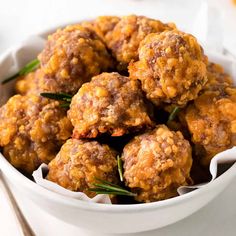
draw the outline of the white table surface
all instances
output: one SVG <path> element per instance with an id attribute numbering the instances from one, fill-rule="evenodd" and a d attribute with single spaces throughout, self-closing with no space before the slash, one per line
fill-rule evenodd
<path id="1" fill-rule="evenodd" d="M 171 0 L 68 0 L 43 0 L 39 1 L 25 0 L 0 0 L 0 53 L 2 53 L 13 45 L 27 37 L 29 35 L 62 23 L 69 22 L 104 14 L 126 14 L 135 13 L 159 18 L 164 21 L 175 21 L 179 27 L 187 29 L 190 28 L 199 7 L 199 0 Z M 236 178 L 228 188 L 213 201 L 201 210 L 189 217 L 177 223 L 158 230 L 137 234 L 135 235 L 143 235 L 186 236 L 212 236 L 232 236 L 236 235 Z M 44 212 L 32 203 L 26 199 L 23 199 L 15 192 L 18 201 L 27 219 L 32 226 L 36 234 L 40 236 L 56 235 L 57 236 L 92 235 L 97 236 L 105 234 L 100 234 L 83 230 L 67 224 L 51 216 Z M 224 14 L 224 27 L 226 37 L 225 42 L 227 45 L 232 44 L 236 45 L 236 37 L 232 30 L 236 28 L 236 7 L 230 6 L 230 0 L 215 0 L 214 5 L 219 6 Z M 19 234 L 9 207 L 7 202 L 3 195 L 0 185 L 0 236 L 18 236 Z"/>

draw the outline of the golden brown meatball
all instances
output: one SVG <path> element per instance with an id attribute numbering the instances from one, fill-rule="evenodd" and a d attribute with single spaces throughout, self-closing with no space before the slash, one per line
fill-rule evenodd
<path id="1" fill-rule="evenodd" d="M 53 92 L 61 92 L 75 94 L 84 82 L 90 81 L 91 77 L 109 69 L 113 67 L 113 62 L 103 43 L 98 37 L 95 32 L 80 25 L 72 25 L 60 30 L 60 29 L 55 33 L 49 36 L 45 48 L 39 56 L 42 68 L 46 76 L 46 81 L 42 89 Z"/>
<path id="2" fill-rule="evenodd" d="M 129 79 L 128 77 L 122 76 L 117 73 L 103 73 L 92 78 L 92 81 L 83 85 L 72 99 L 68 116 L 74 126 L 73 137 L 76 138 L 95 138 L 100 134 L 107 133 L 113 136 L 121 136 L 129 132 L 133 132 L 138 131 L 143 128 L 151 126 L 152 123 L 147 113 L 146 107 L 144 103 L 139 81 Z"/>
<path id="3" fill-rule="evenodd" d="M 106 42 L 106 38 L 107 34 L 113 30 L 116 25 L 120 20 L 120 17 L 114 16 L 100 16 L 96 18 L 96 19 L 92 21 L 82 22 L 82 26 L 86 27 L 96 32 L 96 34 L 104 41 L 102 42 Z"/>
<path id="4" fill-rule="evenodd" d="M 189 142 L 183 138 L 181 132 L 176 132 L 170 131 L 164 124 L 156 127 L 153 131 L 137 136 L 129 143 L 125 147 L 122 155 L 122 159 L 124 163 L 124 176 L 126 184 L 133 192 L 137 193 L 136 201 L 147 202 L 157 201 L 170 198 L 177 195 L 177 188 L 183 185 L 186 185 L 191 182 L 190 175 L 190 170 L 192 165 L 191 148 Z"/>
<path id="5" fill-rule="evenodd" d="M 120 64 L 120 70 L 127 69 L 128 64 L 132 60 L 138 60 L 138 48 L 141 42 L 148 34 L 153 33 L 157 33 L 176 28 L 174 24 L 165 24 L 160 21 L 152 19 L 142 16 L 131 15 L 129 16 L 125 16 L 121 18 L 119 22 L 115 25 L 114 29 L 109 31 L 108 32 L 105 37 L 105 41 L 108 47 L 112 52 L 114 56 Z"/>
<path id="6" fill-rule="evenodd" d="M 52 102 L 39 96 L 31 95 L 23 96 L 19 95 L 15 95 L 3 106 L 0 109 L 0 146 L 3 147 L 3 153 L 12 165 L 21 170 L 28 173 L 32 173 L 42 162 L 47 163 L 55 157 L 61 146 L 71 135 L 72 127 L 70 122 L 66 116 L 66 110 L 59 107 L 58 101 Z"/>
<path id="7" fill-rule="evenodd" d="M 44 81 L 44 74 L 42 70 L 41 69 L 37 69 L 37 70 L 28 74 L 24 76 L 19 77 L 16 82 L 15 88 L 16 92 L 22 95 L 31 94 L 40 94 L 38 93 L 43 92 L 42 88 L 42 84 L 46 81 Z"/>
<path id="8" fill-rule="evenodd" d="M 224 72 L 224 68 L 221 65 L 210 62 L 209 62 L 207 66 L 207 82 L 202 89 L 199 94 L 201 94 L 207 91 L 218 91 L 224 94 L 225 89 L 233 86 L 233 81 L 230 75 Z M 174 120 L 170 122 L 168 122 L 168 127 L 170 127 L 174 129 L 175 130 L 180 130 L 183 134 L 183 131 L 186 135 L 187 131 L 186 123 L 184 120 L 182 116 L 182 112 L 177 112 L 176 116 Z M 176 104 L 165 104 L 163 108 L 166 112 L 170 113 L 176 108 Z M 181 111 L 183 107 L 178 110 Z"/>
<path id="9" fill-rule="evenodd" d="M 236 88 L 226 88 L 223 95 L 220 91 L 208 91 L 204 93 L 195 100 L 194 99 L 194 103 L 188 106 L 183 114 L 184 118 L 192 137 L 192 141 L 195 145 L 195 154 L 200 160 L 203 165 L 209 165 L 212 158 L 218 153 L 225 150 L 230 148 L 236 145 Z"/>
<path id="10" fill-rule="evenodd" d="M 85 141 L 74 139 L 69 139 L 62 147 L 60 151 L 57 155 L 49 164 L 49 171 L 47 179 L 56 183 L 63 187 L 73 191 L 80 191 L 85 193 L 90 197 L 94 197 L 96 194 L 88 190 L 93 187 L 93 183 L 96 183 L 96 178 L 108 181 L 115 184 L 118 182 L 117 175 L 117 166 L 116 155 L 118 154 L 107 145 L 102 145 L 95 141 Z"/>
<path id="11" fill-rule="evenodd" d="M 203 88 L 203 91 L 202 89 L 201 93 L 207 91 L 219 91 L 224 92 L 225 88 L 233 86 L 233 81 L 230 75 L 226 73 L 225 73 L 224 69 L 221 65 L 210 62 L 209 62 L 207 66 L 207 82 Z"/>
<path id="12" fill-rule="evenodd" d="M 196 98 L 199 92 L 203 87 L 207 81 L 206 72 L 206 67 L 207 59 L 204 55 L 201 47 L 193 36 L 176 30 L 168 31 L 158 34 L 149 34 L 142 42 L 139 48 L 139 61 L 130 64 L 129 69 L 130 77 L 133 79 L 139 79 L 142 83 L 142 88 L 146 94 L 147 98 L 151 100 L 155 104 L 159 106 L 161 102 L 172 103 L 180 105 L 185 105 L 187 102 Z"/>

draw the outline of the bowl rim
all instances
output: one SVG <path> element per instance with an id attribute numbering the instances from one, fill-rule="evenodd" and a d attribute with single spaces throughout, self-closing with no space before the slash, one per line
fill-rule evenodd
<path id="1" fill-rule="evenodd" d="M 154 211 L 158 209 L 182 203 L 184 201 L 188 200 L 193 197 L 196 197 L 206 192 L 211 188 L 213 188 L 217 185 L 228 180 L 228 182 L 236 176 L 236 163 L 233 164 L 228 170 L 218 177 L 213 181 L 211 181 L 202 187 L 188 193 L 168 199 L 155 202 L 146 203 L 130 204 L 104 204 L 92 202 L 84 201 L 64 196 L 58 193 L 54 192 L 42 187 L 26 177 L 8 162 L 0 151 L 0 169 L 7 178 L 11 183 L 15 181 L 15 183 L 20 182 L 22 186 L 40 196 L 41 197 L 47 198 L 60 204 L 66 205 L 88 211 L 92 211 L 122 213 L 126 212 L 129 213 L 134 213 L 146 211 Z M 78 21 L 73 21 L 61 24 L 58 24 L 54 26 L 41 31 L 30 36 L 37 36 L 41 37 L 45 39 L 47 35 L 51 33 L 57 29 L 65 26 L 70 24 L 74 24 L 78 23 L 82 21 L 89 21 L 93 19 L 93 18 L 86 19 L 78 19 Z M 3 61 L 11 52 L 16 46 L 8 48 L 8 49 L 0 55 L 0 61 Z M 225 55 L 221 55 L 214 52 L 212 53 L 216 55 L 225 59 L 229 59 Z"/>

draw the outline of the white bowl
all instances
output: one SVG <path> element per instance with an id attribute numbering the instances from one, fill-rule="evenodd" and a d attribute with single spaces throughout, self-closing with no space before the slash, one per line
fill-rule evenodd
<path id="1" fill-rule="evenodd" d="M 68 198 L 48 190 L 36 184 L 27 178 L 9 164 L 7 160 L 0 154 L 0 168 L 3 172 L 12 189 L 16 189 L 26 198 L 30 199 L 39 207 L 52 215 L 66 222 L 79 227 L 86 228 L 91 230 L 109 233 L 131 233 L 145 231 L 159 228 L 176 222 L 192 214 L 204 206 L 224 190 L 231 181 L 236 175 L 236 163 L 229 169 L 215 180 L 201 188 L 181 196 L 170 199 L 152 203 L 128 205 L 110 205 L 84 202 L 79 200 Z M 11 53 L 11 50 L 0 58 L 0 77 L 5 76 L 10 73 L 4 70 L 2 65 L 8 64 L 7 59 Z M 215 61 L 221 63 L 227 63 L 231 60 L 226 57 L 214 54 L 211 58 Z M 0 87 L 0 96 L 10 96 L 11 90 L 11 84 L 4 87 Z M 36 51 L 34 55 L 25 55 L 22 64 L 35 57 L 37 53 Z M 45 38 L 47 34 L 55 29 L 38 34 L 38 36 Z"/>

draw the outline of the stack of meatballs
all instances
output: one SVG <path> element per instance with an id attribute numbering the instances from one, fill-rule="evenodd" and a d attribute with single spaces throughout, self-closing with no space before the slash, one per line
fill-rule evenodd
<path id="1" fill-rule="evenodd" d="M 141 16 L 130 15 L 122 17 L 110 16 L 103 16 L 91 21 L 65 27 L 48 36 L 45 47 L 38 57 L 40 64 L 38 69 L 17 79 L 15 87 L 17 94 L 10 98 L 7 103 L 0 108 L 0 144 L 3 153 L 10 163 L 24 173 L 30 175 L 43 163 L 48 164 L 49 170 L 46 178 L 70 190 L 84 192 L 90 197 L 97 195 L 90 190 L 97 178 L 115 184 L 120 184 L 117 166 L 117 155 L 121 156 L 123 167 L 124 187 L 136 194 L 135 202 L 150 202 L 162 200 L 177 196 L 178 187 L 195 183 L 200 179 L 204 179 L 211 159 L 218 153 L 236 145 L 236 90 L 233 86 L 232 79 L 221 66 L 210 62 L 195 37 L 189 34 L 179 31 L 173 23 L 167 23 Z M 69 109 L 61 106 L 60 102 L 40 96 L 42 92 L 70 94 L 72 98 Z M 175 117 L 168 120 L 168 116 L 178 107 L 179 111 Z"/>

